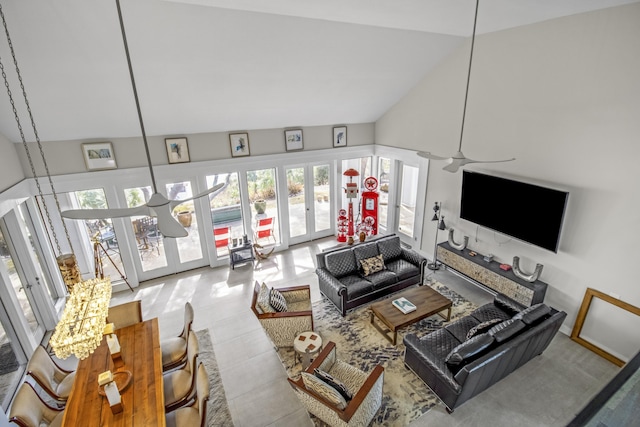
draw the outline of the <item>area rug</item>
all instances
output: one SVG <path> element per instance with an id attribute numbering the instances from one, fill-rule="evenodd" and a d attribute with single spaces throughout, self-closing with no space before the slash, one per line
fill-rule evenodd
<path id="1" fill-rule="evenodd" d="M 225 393 L 210 336 L 209 331 L 205 330 L 196 331 L 199 345 L 199 359 L 204 365 L 209 376 L 210 388 L 210 397 L 207 406 L 207 426 L 212 427 L 232 427 L 234 426 L 227 402 Z"/>
<path id="2" fill-rule="evenodd" d="M 13 351 L 10 343 L 5 343 L 0 346 L 0 375 L 13 372 L 18 368 L 19 364 Z"/>
<path id="3" fill-rule="evenodd" d="M 349 313 L 343 318 L 337 309 L 326 297 L 322 300 L 313 304 L 314 330 L 320 334 L 324 343 L 331 341 L 336 343 L 339 358 L 367 372 L 371 372 L 377 363 L 384 367 L 383 403 L 371 425 L 378 426 L 406 426 L 413 420 L 419 417 L 437 403 L 437 398 L 415 374 L 404 366 L 404 347 L 402 339 L 406 334 L 413 333 L 422 336 L 443 326 L 447 322 L 441 316 L 435 315 L 398 331 L 398 343 L 396 347 L 371 325 L 368 304 Z M 437 281 L 432 287 L 453 302 L 452 309 L 451 322 L 468 314 L 476 308 L 473 304 Z M 278 354 L 290 378 L 298 378 L 302 369 L 301 364 L 296 360 L 293 348 L 280 348 Z M 322 425 L 318 420 L 314 419 L 317 425 Z"/>

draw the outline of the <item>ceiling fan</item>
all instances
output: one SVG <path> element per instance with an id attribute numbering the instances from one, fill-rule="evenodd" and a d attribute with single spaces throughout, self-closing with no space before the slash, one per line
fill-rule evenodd
<path id="1" fill-rule="evenodd" d="M 442 169 L 450 172 L 455 173 L 464 165 L 472 163 L 493 163 L 513 161 L 515 158 L 500 160 L 476 160 L 466 157 L 462 152 L 462 144 L 466 111 L 472 63 L 478 12 L 479 0 L 476 0 L 476 5 L 473 30 L 472 37 L 468 72 L 465 95 L 460 138 L 458 149 L 452 157 L 446 157 L 438 156 L 431 153 L 422 151 L 418 152 L 418 156 L 433 160 L 446 160 L 448 164 Z"/>
<path id="2" fill-rule="evenodd" d="M 62 216 L 66 218 L 82 220 L 116 218 L 135 216 L 152 216 L 157 218 L 157 228 L 163 236 L 175 238 L 188 236 L 188 232 L 172 215 L 173 208 L 185 202 L 202 197 L 220 190 L 225 184 L 220 183 L 205 191 L 193 197 L 183 200 L 170 200 L 158 192 L 154 174 L 141 111 L 129 52 L 119 0 L 116 0 L 117 8 L 126 56 L 143 139 L 152 183 L 153 194 L 145 205 L 131 208 L 97 209 L 78 209 L 63 211 Z"/>

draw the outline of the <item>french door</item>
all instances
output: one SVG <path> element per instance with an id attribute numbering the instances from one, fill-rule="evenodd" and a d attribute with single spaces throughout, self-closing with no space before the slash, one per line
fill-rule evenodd
<path id="1" fill-rule="evenodd" d="M 286 167 L 284 170 L 287 188 L 287 214 L 289 244 L 299 243 L 330 235 L 333 229 L 332 225 L 333 211 L 332 179 L 333 174 L 331 165 L 327 163 L 322 164 L 314 164 Z"/>

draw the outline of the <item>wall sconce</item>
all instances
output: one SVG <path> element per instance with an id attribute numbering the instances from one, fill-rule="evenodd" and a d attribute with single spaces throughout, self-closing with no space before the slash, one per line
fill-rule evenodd
<path id="1" fill-rule="evenodd" d="M 433 208 L 434 214 L 431 220 L 437 222 L 436 234 L 435 237 L 434 252 L 433 254 L 434 258 L 432 263 L 427 264 L 427 268 L 431 270 L 438 270 L 440 267 L 440 263 L 438 263 L 437 258 L 438 232 L 440 230 L 446 230 L 446 225 L 444 221 L 444 217 L 442 214 L 441 203 L 436 201 Z"/>

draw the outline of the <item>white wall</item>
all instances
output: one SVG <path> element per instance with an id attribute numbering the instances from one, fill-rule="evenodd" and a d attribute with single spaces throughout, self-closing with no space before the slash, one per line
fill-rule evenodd
<path id="1" fill-rule="evenodd" d="M 0 192 L 1 192 L 21 181 L 25 178 L 16 149 L 17 145 L 12 143 L 6 138 L 0 134 L 0 160 Z"/>
<path id="2" fill-rule="evenodd" d="M 286 153 L 284 135 L 284 129 L 262 129 L 258 130 L 209 133 L 184 135 L 147 136 L 153 165 L 168 165 L 167 155 L 164 138 L 179 137 L 187 137 L 191 162 L 226 159 L 232 159 L 228 133 L 248 132 L 250 153 L 253 156 Z M 118 169 L 124 169 L 147 166 L 146 156 L 142 136 L 135 138 L 103 138 L 91 140 L 48 141 L 43 144 L 48 167 L 52 175 L 60 175 L 87 172 L 82 155 L 81 143 L 112 141 Z M 328 126 L 294 127 L 286 129 L 303 129 L 303 137 L 304 151 L 333 148 L 333 125 Z M 369 145 L 374 143 L 374 123 L 347 124 L 347 146 Z M 16 145 L 25 174 L 30 177 L 30 168 L 22 145 Z M 36 144 L 30 144 L 29 149 L 39 157 Z M 37 175 L 44 174 L 44 169 L 37 165 Z M 231 160 L 240 162 L 248 159 L 247 156 Z"/>
<path id="3" fill-rule="evenodd" d="M 532 270 L 536 261 L 545 265 L 541 279 L 550 285 L 545 302 L 568 313 L 563 331 L 570 332 L 587 286 L 620 295 L 621 299 L 640 307 L 637 268 L 637 238 L 640 227 L 640 140 L 640 4 L 635 4 L 563 18 L 477 37 L 470 87 L 463 150 L 468 157 L 483 159 L 517 157 L 516 162 L 466 166 L 471 170 L 485 171 L 570 191 L 570 197 L 559 252 L 555 254 L 480 228 L 477 234 L 475 225 L 459 219 L 461 173 L 453 174 L 441 170 L 445 162 L 432 162 L 429 172 L 426 207 L 442 200 L 447 224 L 471 236 L 470 246 L 481 253 L 492 252 L 499 260 L 510 263 L 514 255 L 520 255 L 526 270 Z M 468 43 L 431 73 L 376 123 L 376 143 L 448 155 L 457 150 L 469 48 Z M 614 353 L 627 358 L 640 349 L 640 339 L 634 330 L 640 323 L 630 324 L 617 309 L 600 309 L 593 313 L 593 339 Z M 436 229 L 427 217 L 423 229 L 423 250 L 431 255 Z"/>

